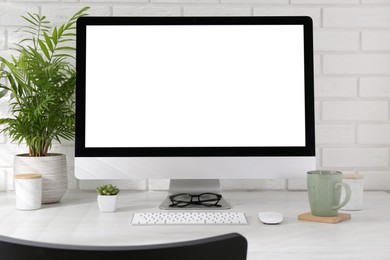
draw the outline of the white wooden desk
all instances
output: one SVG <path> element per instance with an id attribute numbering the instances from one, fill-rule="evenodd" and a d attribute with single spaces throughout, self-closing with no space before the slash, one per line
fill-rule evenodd
<path id="1" fill-rule="evenodd" d="M 14 192 L 0 192 L 0 234 L 14 237 L 39 241 L 73 244 L 98 245 L 133 245 L 163 243 L 189 240 L 233 232 L 237 232 L 245 236 L 248 241 L 248 260 L 255 260 L 265 259 L 269 260 L 278 259 L 366 259 L 390 259 L 390 194 L 385 192 L 364 192 L 364 210 L 348 212 L 352 215 L 351 220 L 336 224 L 328 224 L 300 221 L 296 220 L 299 214 L 309 211 L 307 192 L 266 191 L 254 192 L 223 192 L 223 196 L 233 205 L 232 211 L 244 211 L 250 225 L 237 226 L 131 226 L 130 222 L 133 212 L 157 211 L 160 203 L 166 196 L 167 192 L 120 192 L 118 211 L 114 213 L 100 213 L 97 205 L 95 192 L 68 192 L 60 203 L 45 205 L 39 210 L 31 211 L 20 211 L 15 209 L 15 199 Z M 281 212 L 284 216 L 284 221 L 278 225 L 264 225 L 258 220 L 257 212 L 270 210 Z"/>

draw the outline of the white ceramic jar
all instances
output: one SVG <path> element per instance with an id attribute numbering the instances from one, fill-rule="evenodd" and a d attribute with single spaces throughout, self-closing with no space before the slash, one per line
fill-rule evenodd
<path id="1" fill-rule="evenodd" d="M 361 210 L 363 209 L 363 205 L 364 177 L 363 175 L 355 174 L 343 174 L 343 182 L 346 183 L 350 186 L 351 192 L 351 197 L 349 201 L 345 206 L 340 209 L 342 210 Z M 342 199 L 344 195 L 345 196 L 342 191 Z"/>
<path id="2" fill-rule="evenodd" d="M 15 183 L 16 205 L 16 209 L 21 210 L 33 210 L 41 208 L 42 200 L 42 179 L 40 174 L 15 174 Z"/>

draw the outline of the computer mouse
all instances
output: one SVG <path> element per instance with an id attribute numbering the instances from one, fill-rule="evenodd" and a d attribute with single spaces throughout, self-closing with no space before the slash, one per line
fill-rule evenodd
<path id="1" fill-rule="evenodd" d="M 259 212 L 258 215 L 261 222 L 265 224 L 278 224 L 282 222 L 283 220 L 283 216 L 281 213 L 269 211 L 267 212 Z"/>

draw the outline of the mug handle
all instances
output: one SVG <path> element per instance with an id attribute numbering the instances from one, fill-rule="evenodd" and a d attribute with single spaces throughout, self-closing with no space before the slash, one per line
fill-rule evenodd
<path id="1" fill-rule="evenodd" d="M 346 183 L 340 182 L 335 184 L 335 188 L 339 186 L 343 186 L 345 188 L 346 194 L 345 198 L 344 198 L 343 202 L 342 202 L 338 205 L 333 207 L 332 209 L 334 210 L 338 210 L 339 209 L 349 202 L 351 195 L 351 191 L 350 186 Z"/>

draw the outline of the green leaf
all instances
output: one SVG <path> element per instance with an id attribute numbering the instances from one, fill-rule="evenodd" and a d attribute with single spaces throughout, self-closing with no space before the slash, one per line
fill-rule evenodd
<path id="1" fill-rule="evenodd" d="M 2 98 L 9 92 L 7 91 L 9 90 L 5 89 L 1 91 L 0 92 L 0 98 Z"/>
<path id="2" fill-rule="evenodd" d="M 54 27 L 52 35 L 52 39 L 55 45 L 57 44 L 57 27 Z"/>
<path id="3" fill-rule="evenodd" d="M 62 39 L 58 41 L 60 42 L 58 43 L 72 42 L 76 41 L 74 40 L 76 39 Z"/>
<path id="4" fill-rule="evenodd" d="M 52 56 L 57 57 L 67 57 L 75 59 L 75 57 L 71 55 L 67 54 L 55 54 Z"/>
<path id="5" fill-rule="evenodd" d="M 38 24 L 24 16 L 21 17 L 30 23 L 36 26 L 38 26 Z"/>
<path id="6" fill-rule="evenodd" d="M 72 37 L 76 37 L 76 33 L 67 33 L 65 34 L 61 35 L 63 36 Z"/>
<path id="7" fill-rule="evenodd" d="M 35 18 L 34 15 L 33 15 L 30 13 L 26 13 L 29 14 L 27 15 L 31 17 L 30 18 L 36 22 L 38 25 L 39 23 L 39 16 L 36 14 L 35 15 L 36 16 Z M 31 23 L 35 25 L 37 24 L 33 23 Z M 36 18 L 36 17 L 38 17 L 38 19 Z"/>
<path id="8" fill-rule="evenodd" d="M 85 7 L 81 9 L 79 11 L 74 14 L 70 20 L 75 20 L 82 15 L 87 15 L 83 13 L 91 7 Z"/>
<path id="9" fill-rule="evenodd" d="M 40 46 L 42 51 L 45 55 L 47 58 L 48 59 L 50 60 L 50 56 L 48 50 L 43 41 L 39 39 L 38 41 L 39 45 Z"/>
<path id="10" fill-rule="evenodd" d="M 16 31 L 19 32 L 26 32 L 34 35 L 39 31 L 38 27 L 29 26 L 25 26 L 20 28 Z M 28 29 L 30 30 L 27 30 Z"/>
<path id="11" fill-rule="evenodd" d="M 51 39 L 47 34 L 45 31 L 44 34 L 43 33 L 45 40 L 45 41 L 51 52 L 55 51 L 54 50 L 51 40 Z"/>
<path id="12" fill-rule="evenodd" d="M 64 26 L 66 25 L 61 25 L 58 31 L 58 37 L 61 37 L 64 30 Z"/>
<path id="13" fill-rule="evenodd" d="M 62 47 L 58 47 L 57 50 L 64 50 L 75 51 L 76 49 L 77 48 L 66 46 Z"/>

